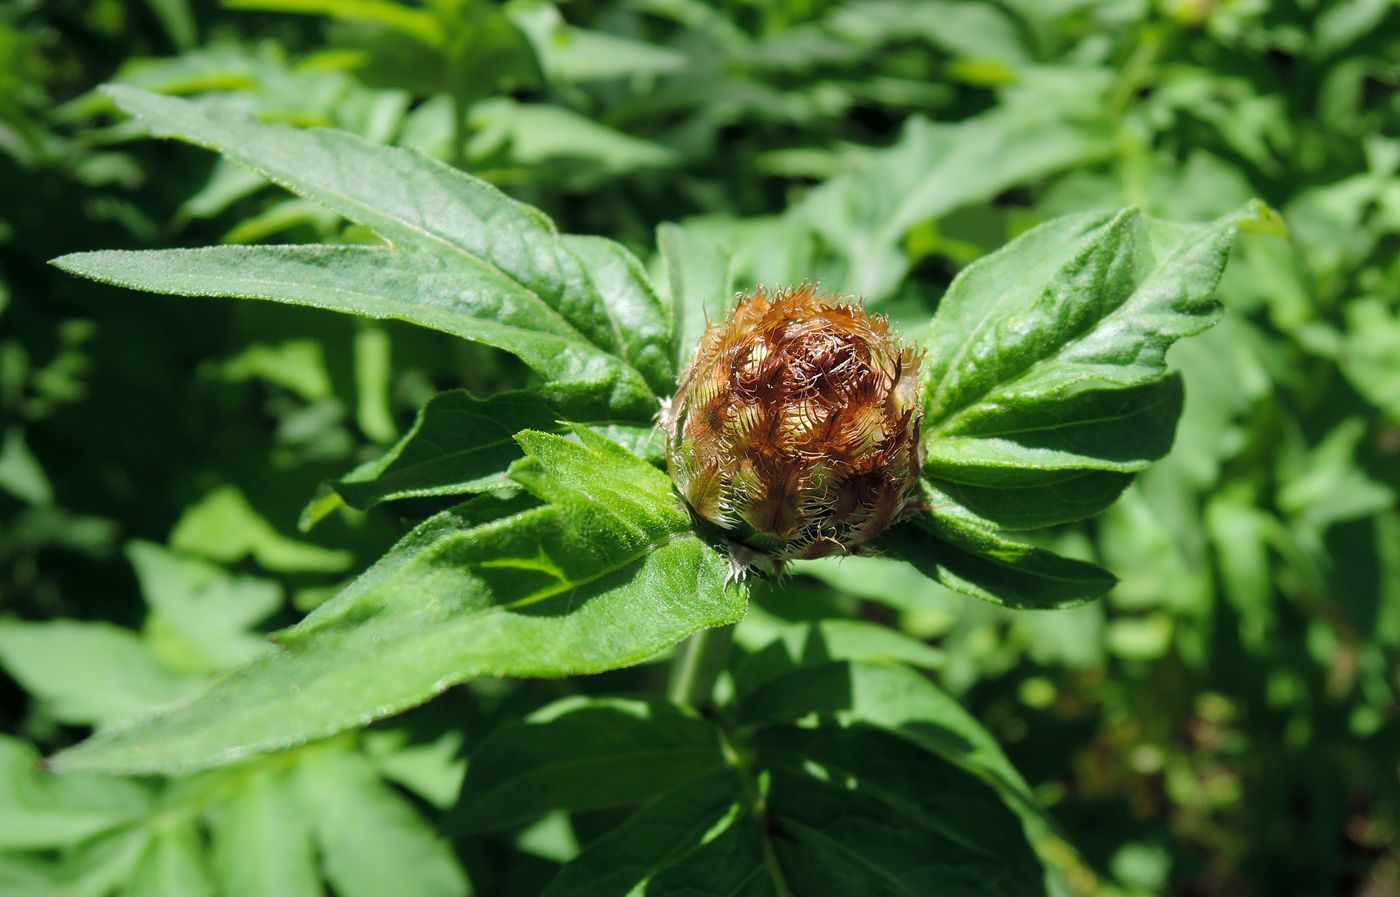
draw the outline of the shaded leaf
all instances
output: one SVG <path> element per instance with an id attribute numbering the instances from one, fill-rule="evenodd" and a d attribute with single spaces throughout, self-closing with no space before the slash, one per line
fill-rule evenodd
<path id="1" fill-rule="evenodd" d="M 482 492 L 507 485 L 506 469 L 523 454 L 513 436 L 524 429 L 545 430 L 555 429 L 558 413 L 553 404 L 532 392 L 506 392 L 480 400 L 464 389 L 437 393 L 419 412 L 412 428 L 395 446 L 378 459 L 365 463 L 333 484 L 337 493 L 352 507 L 364 509 L 382 502 L 405 498 Z"/>
<path id="2" fill-rule="evenodd" d="M 541 897 L 626 897 L 648 884 L 647 893 L 652 893 L 657 886 L 651 884 L 658 875 L 700 845 L 708 832 L 726 817 L 739 811 L 737 803 L 741 798 L 739 783 L 727 774 L 707 777 L 674 789 L 591 843 L 563 868 L 544 891 Z"/>
<path id="3" fill-rule="evenodd" d="M 471 751 L 461 797 L 450 818 L 454 828 L 466 831 L 490 830 L 525 821 L 551 809 L 588 810 L 630 803 L 665 792 L 723 766 L 720 748 L 714 729 L 692 713 L 667 704 L 617 699 L 564 699 L 496 732 Z"/>
<path id="4" fill-rule="evenodd" d="M 847 725 L 863 724 L 887 730 L 985 778 L 1022 805 L 1036 806 L 1029 788 L 992 737 L 962 706 L 923 674 L 902 665 L 838 662 L 796 670 L 770 681 L 742 699 L 737 713 L 744 725 L 761 726 L 789 723 L 812 717 Z"/>

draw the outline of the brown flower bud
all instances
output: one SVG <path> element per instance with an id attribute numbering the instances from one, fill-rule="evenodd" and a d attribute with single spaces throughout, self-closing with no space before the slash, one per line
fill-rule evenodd
<path id="1" fill-rule="evenodd" d="M 694 513 L 724 530 L 736 548 L 736 575 L 746 566 L 745 549 L 781 561 L 846 553 L 882 532 L 904 512 L 920 469 L 919 355 L 893 338 L 883 317 L 871 316 L 859 305 L 843 304 L 806 284 L 770 294 L 760 288 L 742 299 L 726 321 L 712 323 L 705 332 L 670 407 L 663 414 L 670 474 Z"/>

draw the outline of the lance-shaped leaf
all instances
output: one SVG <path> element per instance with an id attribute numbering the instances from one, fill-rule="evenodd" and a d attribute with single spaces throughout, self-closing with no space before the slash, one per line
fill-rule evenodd
<path id="1" fill-rule="evenodd" d="M 1115 576 L 1094 564 L 1061 556 L 1049 550 L 1007 538 L 994 524 L 976 515 L 926 481 L 921 483 L 928 512 L 903 525 L 893 528 L 877 540 L 877 548 L 908 562 L 921 572 L 949 588 L 996 604 L 1023 609 L 1050 609 L 1076 606 L 1101 596 L 1117 582 Z"/>
<path id="2" fill-rule="evenodd" d="M 119 285 L 165 293 L 263 299 L 412 322 L 488 344 L 518 355 L 546 380 L 546 388 L 571 417 L 647 421 L 655 408 L 654 395 L 668 393 L 674 381 L 668 314 L 636 262 L 623 248 L 602 239 L 562 237 L 545 215 L 508 197 L 486 183 L 411 150 L 375 145 L 343 132 L 263 124 L 227 106 L 161 97 L 121 85 L 106 89 L 121 108 L 145 121 L 155 132 L 214 149 L 288 189 L 378 233 L 389 246 L 217 247 L 198 250 L 77 253 L 54 262 L 67 271 Z"/>
<path id="3" fill-rule="evenodd" d="M 925 372 L 925 427 L 931 455 L 930 477 L 988 485 L 1026 485 L 1052 482 L 1069 471 L 1135 472 L 1167 451 L 1180 405 L 1178 387 L 1164 384 L 1166 351 L 1176 340 L 1205 330 L 1219 318 L 1220 306 L 1212 296 L 1224 269 L 1242 212 L 1203 226 L 1166 225 L 1129 210 L 1113 215 L 1076 215 L 1050 221 L 962 271 L 941 302 L 931 330 Z"/>
<path id="4" fill-rule="evenodd" d="M 925 367 L 925 516 L 885 540 L 889 549 L 948 586 L 992 601 L 1019 607 L 1061 607 L 1096 597 L 1113 585 L 1113 577 L 1097 568 L 1006 537 L 998 531 L 1032 529 L 1088 518 L 1110 506 L 1137 473 L 1169 451 L 1183 403 L 1180 380 L 1167 372 L 1165 353 L 1176 340 L 1205 330 L 1219 318 L 1220 306 L 1212 296 L 1226 265 L 1237 229 L 1246 222 L 1267 219 L 1268 211 L 1255 204 L 1210 224 L 1193 226 L 1151 221 L 1135 211 L 1067 216 L 1047 223 L 964 269 L 941 302 L 931 330 Z"/>
<path id="5" fill-rule="evenodd" d="M 746 602 L 740 588 L 726 585 L 724 557 L 694 536 L 687 516 L 672 496 L 666 475 L 600 435 L 580 429 L 577 441 L 532 431 L 517 437 L 528 455 L 516 476 L 544 505 L 522 496 L 507 501 L 486 495 L 431 518 L 404 538 L 388 555 L 300 624 L 278 634 L 279 647 L 215 684 L 201 696 L 126 728 L 105 733 L 53 758 L 52 765 L 61 770 L 167 772 L 215 765 L 333 734 L 420 703 L 456 683 L 478 676 L 561 676 L 616 668 L 646 659 L 698 629 L 733 622 L 741 616 Z"/>

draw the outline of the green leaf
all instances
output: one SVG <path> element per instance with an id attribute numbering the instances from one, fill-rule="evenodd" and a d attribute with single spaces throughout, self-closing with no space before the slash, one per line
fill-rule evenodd
<path id="1" fill-rule="evenodd" d="M 733 808 L 696 842 L 682 846 L 673 862 L 656 864 L 656 871 L 645 880 L 643 893 L 660 897 L 683 897 L 694 894 L 733 895 L 737 897 L 786 897 L 790 893 L 783 884 L 784 874 L 776 859 L 766 852 L 758 821 L 741 805 Z M 602 894 L 638 893 L 601 889 Z"/>
<path id="2" fill-rule="evenodd" d="M 965 770 L 906 740 L 867 727 L 802 729 L 768 728 L 747 738 L 741 775 L 750 776 L 750 788 L 726 776 L 706 778 L 665 796 L 586 848 L 562 870 L 544 893 L 549 897 L 610 897 L 695 894 L 776 895 L 826 893 L 888 895 L 973 894 L 1043 895 L 1042 872 L 1017 820 L 993 788 Z"/>
<path id="3" fill-rule="evenodd" d="M 928 440 L 924 472 L 931 479 L 952 483 L 1012 489 L 1057 484 L 1081 472 L 1137 473 L 1170 451 L 1175 425 L 1182 411 L 1183 393 L 1180 376 L 1175 375 L 1131 389 L 1072 393 L 1025 405 L 1015 410 L 989 411 L 979 420 L 959 428 L 956 433 Z"/>
<path id="4" fill-rule="evenodd" d="M 186 510 L 174 527 L 170 539 L 171 547 L 179 551 L 206 557 L 225 564 L 233 564 L 249 556 L 267 570 L 282 572 L 339 572 L 349 567 L 353 559 L 348 552 L 328 549 L 282 535 L 252 507 L 237 486 L 227 485 L 214 490 Z"/>
<path id="5" fill-rule="evenodd" d="M 446 39 L 441 22 L 431 12 L 388 0 L 222 0 L 228 8 L 299 14 L 324 15 L 347 21 L 375 23 L 405 34 L 430 47 L 440 47 Z"/>
<path id="6" fill-rule="evenodd" d="M 626 251 L 600 240 L 567 241 L 541 213 L 510 199 L 491 186 L 410 150 L 375 145 L 343 132 L 265 125 L 221 104 L 197 104 L 116 85 L 106 89 L 124 110 L 143 119 L 158 133 L 216 149 L 231 159 L 381 235 L 391 248 L 337 246 L 237 247 L 159 251 L 149 254 L 114 252 L 78 253 L 54 261 L 64 270 L 120 285 L 182 295 L 233 296 L 302 304 L 382 318 L 399 318 L 482 342 L 518 355 L 540 373 L 571 416 L 647 421 L 655 410 L 654 395 L 668 392 L 675 378 L 668 348 L 670 325 L 663 307 Z M 613 287 L 629 278 L 628 289 L 605 289 L 599 279 Z"/>
<path id="7" fill-rule="evenodd" d="M 0 665 L 26 689 L 57 722 L 101 726 L 130 721 L 198 689 L 199 679 L 166 668 L 136 633 L 111 624 L 62 621 L 31 623 L 0 621 Z"/>
<path id="8" fill-rule="evenodd" d="M 736 631 L 736 641 L 752 650 L 751 654 L 734 667 L 733 673 L 736 691 L 741 695 L 747 694 L 763 684 L 800 667 L 816 666 L 839 660 L 848 661 L 903 663 L 926 668 L 942 667 L 946 659 L 943 652 L 891 627 L 863 620 L 836 618 L 798 624 L 774 625 L 773 621 L 765 621 L 761 612 L 751 611 Z"/>
<path id="9" fill-rule="evenodd" d="M 407 800 L 382 783 L 363 756 L 343 750 L 317 751 L 296 767 L 297 794 L 311 813 L 313 831 L 327 879 L 341 897 L 375 897 L 398 892 L 426 897 L 465 897 L 471 888 L 448 842 L 442 839 Z"/>
<path id="10" fill-rule="evenodd" d="M 926 894 L 1044 895 L 1043 872 L 1015 816 L 994 789 L 964 769 L 898 736 L 868 727 L 803 729 L 783 727 L 761 731 L 751 741 L 759 765 L 771 776 L 765 810 L 782 836 L 770 839 L 771 848 L 787 888 L 792 894 L 831 893 L 913 897 Z"/>
<path id="11" fill-rule="evenodd" d="M 5 432 L 0 448 L 0 488 L 32 505 L 42 506 L 52 503 L 52 488 L 38 460 L 26 445 L 23 431 L 18 428 L 11 428 Z"/>
<path id="12" fill-rule="evenodd" d="M 513 4 L 508 11 L 510 18 L 526 35 L 540 57 L 541 65 L 551 80 L 569 83 L 584 83 L 630 76 L 662 74 L 686 68 L 687 57 L 673 50 L 603 32 L 584 29 L 566 24 L 553 4 Z"/>
<path id="13" fill-rule="evenodd" d="M 160 22 L 172 44 L 181 51 L 187 51 L 196 44 L 197 32 L 194 17 L 188 0 L 147 0 L 148 7 Z"/>
<path id="14" fill-rule="evenodd" d="M 706 777 L 671 790 L 615 828 L 591 843 L 561 870 L 543 892 L 542 897 L 622 897 L 633 894 L 702 843 L 709 832 L 728 815 L 733 816 L 740 796 L 739 784 L 732 776 L 721 774 Z"/>
<path id="15" fill-rule="evenodd" d="M 132 897 L 213 897 L 213 886 L 203 861 L 203 847 L 199 832 L 192 819 L 162 828 L 155 833 L 124 892 Z"/>
<path id="16" fill-rule="evenodd" d="M 460 799 L 449 819 L 459 831 L 479 831 L 506 827 L 536 817 L 551 809 L 578 810 L 597 809 L 640 801 L 722 768 L 723 762 L 715 730 L 690 711 L 662 703 L 627 700 L 570 698 L 546 707 L 524 720 L 496 731 L 468 755 L 468 770 Z"/>
<path id="17" fill-rule="evenodd" d="M 11 850 L 49 849 L 70 846 L 142 818 L 150 811 L 152 802 L 148 791 L 136 782 L 118 778 L 86 777 L 57 777 L 40 772 L 40 756 L 30 744 L 8 736 L 0 736 L 0 849 Z"/>
<path id="18" fill-rule="evenodd" d="M 733 274 L 728 255 L 716 244 L 695 230 L 668 223 L 657 228 L 657 244 L 665 266 L 675 329 L 673 340 L 674 368 L 683 372 L 709 321 L 723 318 L 733 301 Z"/>
<path id="19" fill-rule="evenodd" d="M 546 430 L 555 428 L 560 415 L 554 405 L 535 392 L 519 391 L 502 393 L 480 400 L 464 389 L 437 393 L 421 410 L 409 432 L 383 456 L 360 466 L 333 484 L 337 493 L 352 507 L 365 509 L 385 501 L 407 498 L 481 492 L 507 485 L 506 469 L 523 454 L 513 435 L 525 429 Z"/>
<path id="20" fill-rule="evenodd" d="M 900 242 L 909 229 L 920 222 L 939 217 L 967 204 L 988 200 L 1012 186 L 1079 163 L 1101 152 L 1104 139 L 1097 128 L 1066 121 L 1058 112 L 1033 108 L 1002 109 L 955 124 L 936 123 L 916 116 L 908 121 L 896 145 L 870 155 L 858 169 L 816 187 L 794 212 L 830 246 L 843 247 L 849 253 L 842 288 L 872 300 L 882 299 L 894 290 L 908 273 L 910 261 Z"/>
<path id="21" fill-rule="evenodd" d="M 299 625 L 279 634 L 279 647 L 223 680 L 198 699 L 61 753 L 50 762 L 59 770 L 178 771 L 214 765 L 323 737 L 420 703 L 458 682 L 478 676 L 559 676 L 601 671 L 640 662 L 696 630 L 736 621 L 746 606 L 742 589 L 725 586 L 726 561 L 692 533 L 689 518 L 671 495 L 669 477 L 603 437 L 580 429 L 579 441 L 528 431 L 518 437 L 529 458 L 517 477 L 547 505 L 484 496 L 431 518 L 404 538 L 387 556 Z"/>
<path id="22" fill-rule="evenodd" d="M 1094 214 L 1064 217 L 1044 224 L 965 269 L 950 287 L 933 322 L 925 368 L 927 426 L 930 438 L 1010 429 L 1022 408 L 1084 392 L 1144 386 L 1165 376 L 1165 352 L 1176 339 L 1206 330 L 1221 313 L 1212 294 L 1223 272 L 1242 212 L 1208 225 L 1192 227 L 1148 223 L 1136 210 L 1109 216 Z"/>
<path id="23" fill-rule="evenodd" d="M 1036 803 L 1027 784 L 1006 757 L 994 738 L 954 699 L 918 671 L 899 664 L 836 662 L 799 669 L 765 683 L 742 699 L 737 712 L 740 723 L 750 726 L 785 724 L 813 717 L 848 725 L 868 725 L 887 730 L 985 778 L 1018 803 L 1034 807 Z"/>
<path id="24" fill-rule="evenodd" d="M 1400 422 L 1400 353 L 1395 350 L 1400 344 L 1400 309 L 1379 299 L 1363 299 L 1346 304 L 1345 312 L 1347 323 L 1347 336 L 1341 355 L 1341 369 L 1353 386 L 1392 421 Z"/>
<path id="25" fill-rule="evenodd" d="M 946 587 L 994 603 L 1022 609 L 1046 609 L 1070 607 L 1096 598 L 1107 592 L 1118 581 L 1111 573 L 1091 563 L 1063 557 L 1048 550 L 1007 538 L 990 521 L 980 518 L 925 481 L 923 488 L 928 511 L 914 520 L 893 528 L 876 541 L 877 548 L 905 561 Z"/>
<path id="26" fill-rule="evenodd" d="M 1207 225 L 1180 225 L 1146 219 L 1136 211 L 1068 216 L 1044 224 L 961 271 L 941 302 L 930 333 L 925 369 L 924 515 L 886 540 L 894 552 L 946 586 L 995 602 L 1017 607 L 1064 607 L 1096 597 L 1112 586 L 1114 579 L 1099 568 L 1008 539 L 998 531 L 1034 529 L 1092 517 L 1113 503 L 1139 471 L 1169 452 L 1183 403 L 1180 379 L 1167 373 L 1165 353 L 1176 340 L 1205 330 L 1217 320 L 1221 309 L 1213 296 L 1240 225 L 1269 214 L 1254 204 Z M 921 546 L 920 532 L 938 538 Z"/>
<path id="27" fill-rule="evenodd" d="M 509 159 L 518 165 L 534 167 L 562 162 L 583 163 L 610 175 L 624 175 L 642 169 L 671 167 L 680 158 L 674 149 L 611 128 L 561 106 L 542 103 L 521 103 L 505 97 L 497 97 L 479 102 L 472 107 L 469 120 L 473 130 L 467 152 L 474 158 L 490 158 L 496 151 L 508 151 Z"/>
<path id="28" fill-rule="evenodd" d="M 249 630 L 281 607 L 282 590 L 274 583 L 245 576 L 233 576 L 220 568 L 192 558 L 183 557 L 153 543 L 134 541 L 126 545 L 126 553 L 137 574 L 147 604 L 163 625 L 176 632 L 195 658 L 196 671 L 221 671 L 244 664 L 268 648 L 266 639 Z"/>
<path id="29" fill-rule="evenodd" d="M 278 771 L 267 770 L 250 776 L 219 808 L 212 824 L 213 840 L 213 863 L 222 894 L 257 894 L 272 897 L 319 897 L 323 892 L 315 860 L 305 807 L 295 799 L 286 776 Z"/>

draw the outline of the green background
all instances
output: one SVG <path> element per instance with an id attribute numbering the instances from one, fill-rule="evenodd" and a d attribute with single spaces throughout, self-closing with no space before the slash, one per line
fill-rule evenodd
<path id="1" fill-rule="evenodd" d="M 109 80 L 181 96 L 221 95 L 271 121 L 337 127 L 453 162 L 548 212 L 566 232 L 608 235 L 653 260 L 655 225 L 671 220 L 732 250 L 739 285 L 813 280 L 860 295 L 916 339 L 957 270 L 1052 215 L 1133 204 L 1166 219 L 1209 221 L 1256 195 L 1281 212 L 1292 236 L 1242 235 L 1220 291 L 1225 322 L 1170 353 L 1188 391 L 1175 448 L 1100 519 L 1051 532 L 1051 547 L 1105 564 L 1123 580 L 1104 601 L 1064 612 L 1012 612 L 960 597 L 878 558 L 804 568 L 789 597 L 762 594 L 738 645 L 759 645 L 788 600 L 833 601 L 929 643 L 923 665 L 995 735 L 1081 856 L 1065 862 L 1073 891 L 1092 894 L 1400 894 L 1400 513 L 1400 8 L 1389 2 L 898 2 L 624 0 L 537 4 L 149 0 L 145 3 L 18 1 L 0 9 L 0 645 L 2 774 L 17 781 L 35 757 L 179 696 L 258 651 L 257 633 L 292 622 L 381 554 L 433 501 L 360 514 L 338 509 L 305 533 L 297 525 L 321 485 L 390 446 L 436 389 L 466 386 L 483 395 L 529 382 L 518 361 L 436 333 L 266 305 L 141 296 L 82 282 L 46 266 L 48 258 L 83 249 L 364 239 L 337 218 L 191 146 L 151 141 L 92 87 Z M 297 787 L 328 805 L 317 834 L 336 893 L 376 893 L 375 873 L 404 894 L 454 893 L 467 870 L 478 893 L 531 893 L 606 823 L 555 816 L 512 833 L 437 841 L 433 827 L 461 780 L 460 744 L 563 694 L 647 689 L 664 671 L 646 666 L 582 681 L 478 684 L 294 761 Z M 114 818 L 140 820 L 77 858 L 11 836 L 0 858 L 0 893 L 142 891 L 180 880 L 185 858 L 204 852 L 231 869 L 287 798 L 259 776 L 104 785 Z M 203 806 L 180 788 L 218 796 L 214 846 L 171 807 Z"/>

